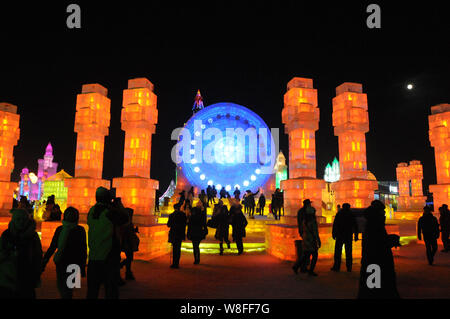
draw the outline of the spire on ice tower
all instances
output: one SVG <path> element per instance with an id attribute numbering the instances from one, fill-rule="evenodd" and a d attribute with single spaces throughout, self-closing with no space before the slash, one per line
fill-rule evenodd
<path id="1" fill-rule="evenodd" d="M 204 108 L 203 99 L 201 95 L 200 90 L 198 90 L 196 95 L 193 107 L 193 109 L 192 109 L 194 114 Z"/>

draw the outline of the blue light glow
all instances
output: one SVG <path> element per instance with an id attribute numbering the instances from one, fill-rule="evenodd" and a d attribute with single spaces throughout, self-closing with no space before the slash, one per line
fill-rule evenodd
<path id="1" fill-rule="evenodd" d="M 243 106 L 232 103 L 217 103 L 206 107 L 194 114 L 188 121 L 185 126 L 194 141 L 187 143 L 191 149 L 185 152 L 189 154 L 189 161 L 179 163 L 184 174 L 191 185 L 204 189 L 210 184 L 214 184 L 219 191 L 221 187 L 232 192 L 236 186 L 243 185 L 247 189 L 254 191 L 266 183 L 270 175 L 264 172 L 271 172 L 275 162 L 276 154 L 272 154 L 271 148 L 275 147 L 271 133 L 267 125 L 257 114 Z M 239 138 L 234 135 L 227 135 L 227 129 L 235 130 L 239 129 L 246 134 Z M 215 134 L 208 136 L 205 132 L 212 128 L 216 129 L 216 132 L 221 132 L 221 137 Z M 213 160 L 205 160 L 207 151 L 211 152 Z M 195 125 L 193 121 L 201 121 L 200 125 Z M 200 149 L 203 154 L 196 154 Z M 201 141 L 201 149 L 199 144 Z"/>

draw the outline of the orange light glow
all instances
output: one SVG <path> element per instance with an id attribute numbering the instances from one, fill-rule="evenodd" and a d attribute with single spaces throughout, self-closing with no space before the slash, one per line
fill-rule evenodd
<path id="1" fill-rule="evenodd" d="M 333 99 L 333 119 L 334 133 L 338 138 L 339 147 L 340 181 L 333 183 L 332 187 L 336 194 L 336 203 L 341 205 L 348 202 L 352 207 L 360 208 L 369 206 L 374 197 L 374 192 L 378 187 L 376 180 L 372 180 L 368 179 L 365 133 L 369 132 L 369 125 L 367 95 L 362 92 L 362 85 L 357 83 L 348 83 L 348 82 L 336 87 L 337 96 Z"/>
<path id="2" fill-rule="evenodd" d="M 450 128 L 447 124 L 450 119 L 450 104 L 440 104 L 431 107 L 431 115 L 429 115 L 429 137 L 431 144 L 435 151 L 436 174 L 437 180 L 437 185 L 430 185 L 429 189 L 432 194 L 433 192 L 433 197 L 435 212 L 443 204 L 450 204 L 450 176 L 449 172 L 450 156 Z"/>
<path id="3" fill-rule="evenodd" d="M 310 199 L 316 209 L 316 214 L 320 217 L 322 210 L 321 204 L 322 190 L 325 186 L 324 181 L 316 179 L 316 163 L 315 140 L 315 132 L 318 128 L 319 120 L 319 110 L 317 100 L 317 90 L 313 88 L 313 83 L 312 79 L 294 77 L 287 85 L 287 91 L 284 96 L 284 107 L 282 111 L 282 120 L 285 125 L 285 130 L 289 137 L 289 179 L 281 182 L 281 187 L 284 191 L 284 203 L 287 216 L 296 216 L 298 210 L 302 205 L 303 199 Z"/>
<path id="4" fill-rule="evenodd" d="M 95 192 L 97 187 L 102 186 L 110 189 L 110 182 L 106 180 L 102 180 L 104 145 L 104 138 L 109 134 L 110 112 L 110 100 L 107 96 L 107 89 L 99 84 L 87 84 L 82 86 L 82 93 L 77 95 L 75 122 L 74 130 L 77 134 L 77 146 L 75 164 L 75 178 L 65 180 L 65 185 L 68 189 L 68 194 L 67 205 L 75 207 L 82 213 L 87 213 L 90 207 L 95 204 Z"/>
<path id="5" fill-rule="evenodd" d="M 0 103 L 0 120 L 2 124 L 0 127 L 0 210 L 8 210 L 12 208 L 12 198 L 14 190 L 18 184 L 10 182 L 11 173 L 14 168 L 14 161 L 13 150 L 19 139 L 20 135 L 19 121 L 20 117 L 17 113 L 17 106 L 7 103 Z"/>
<path id="6" fill-rule="evenodd" d="M 151 148 L 152 140 L 152 136 L 155 132 L 158 117 L 157 102 L 157 97 L 153 91 L 153 85 L 147 78 L 136 78 L 128 81 L 128 88 L 123 91 L 123 104 L 121 120 L 122 128 L 125 132 L 124 163 L 123 177 L 113 179 L 113 185 L 116 189 L 117 196 L 122 198 L 123 205 L 134 209 L 134 219 L 136 223 L 147 223 L 151 222 L 149 218 L 154 209 L 155 193 L 159 186 L 158 181 L 150 179 Z"/>

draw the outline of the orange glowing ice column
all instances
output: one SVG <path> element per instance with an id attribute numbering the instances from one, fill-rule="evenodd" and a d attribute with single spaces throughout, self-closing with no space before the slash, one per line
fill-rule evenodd
<path id="1" fill-rule="evenodd" d="M 437 185 L 429 185 L 429 190 L 433 195 L 434 209 L 436 213 L 442 204 L 450 205 L 450 127 L 450 104 L 440 104 L 431 107 L 431 115 L 429 115 L 429 138 L 432 146 L 435 150 L 435 161 L 436 167 Z"/>
<path id="2" fill-rule="evenodd" d="M 158 117 L 157 102 L 157 97 L 153 91 L 153 85 L 147 78 L 137 78 L 128 80 L 128 89 L 124 90 L 123 97 L 123 106 L 121 120 L 122 128 L 125 132 L 124 165 L 123 177 L 113 179 L 113 185 L 116 189 L 116 196 L 121 197 L 124 205 L 134 209 L 133 221 L 137 224 L 149 224 L 153 222 L 154 216 L 155 192 L 159 186 L 158 181 L 150 179 L 151 150 L 152 136 L 155 132 Z"/>
<path id="3" fill-rule="evenodd" d="M 325 186 L 325 182 L 316 178 L 315 136 L 315 132 L 318 128 L 319 120 L 319 110 L 317 100 L 317 90 L 313 88 L 313 83 L 312 79 L 295 77 L 287 85 L 287 91 L 284 96 L 284 107 L 282 111 L 282 120 L 285 125 L 285 131 L 289 136 L 289 179 L 281 181 L 281 187 L 284 192 L 284 199 L 285 215 L 289 217 L 294 217 L 301 206 L 304 199 L 310 199 L 316 209 L 316 215 L 321 217 L 322 209 L 322 190 Z M 287 218 L 285 222 L 292 223 L 296 223 L 296 220 Z"/>
<path id="4" fill-rule="evenodd" d="M 423 173 L 423 168 L 421 162 L 417 160 L 409 161 L 409 174 L 411 190 L 410 205 L 412 211 L 416 211 L 421 212 L 426 202 L 426 196 L 423 196 L 423 189 L 422 185 Z"/>
<path id="5" fill-rule="evenodd" d="M 408 211 L 410 208 L 410 189 L 409 182 L 410 180 L 408 163 L 402 163 L 398 163 L 396 170 L 397 179 L 399 186 L 398 193 L 399 191 L 398 202 L 398 206 L 397 211 Z"/>
<path id="6" fill-rule="evenodd" d="M 99 84 L 87 84 L 82 86 L 82 93 L 77 95 L 75 122 L 74 130 L 77 134 L 77 144 L 75 166 L 75 178 L 65 180 L 65 185 L 68 189 L 68 193 L 67 206 L 72 206 L 78 209 L 81 213 L 80 220 L 84 222 L 85 215 L 95 203 L 95 190 L 101 186 L 110 189 L 110 181 L 102 179 L 104 144 L 104 138 L 109 134 L 110 114 L 110 100 L 107 96 L 107 89 Z"/>
<path id="7" fill-rule="evenodd" d="M 338 136 L 339 150 L 340 174 L 340 180 L 331 185 L 336 194 L 336 203 L 341 205 L 348 202 L 353 208 L 361 208 L 369 206 L 374 197 L 374 192 L 378 187 L 377 181 L 367 179 L 368 175 L 366 159 L 366 150 L 365 133 L 369 131 L 369 126 L 367 96 L 362 90 L 362 85 L 357 83 L 350 83 L 346 82 L 336 88 L 336 92 L 337 96 L 333 98 L 333 118 L 334 134 Z"/>
<path id="8" fill-rule="evenodd" d="M 0 103 L 0 215 L 9 214 L 9 211 L 12 207 L 14 189 L 17 187 L 17 183 L 10 182 L 11 174 L 14 167 L 14 161 L 13 150 L 19 139 L 20 135 L 20 130 L 19 125 L 20 115 L 17 114 L 17 106 L 7 103 Z"/>

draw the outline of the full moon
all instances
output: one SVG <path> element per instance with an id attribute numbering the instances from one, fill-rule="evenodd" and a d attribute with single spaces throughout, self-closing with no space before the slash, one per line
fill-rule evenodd
<path id="1" fill-rule="evenodd" d="M 413 84 L 408 84 L 407 87 L 408 90 L 412 90 L 413 88 Z"/>

